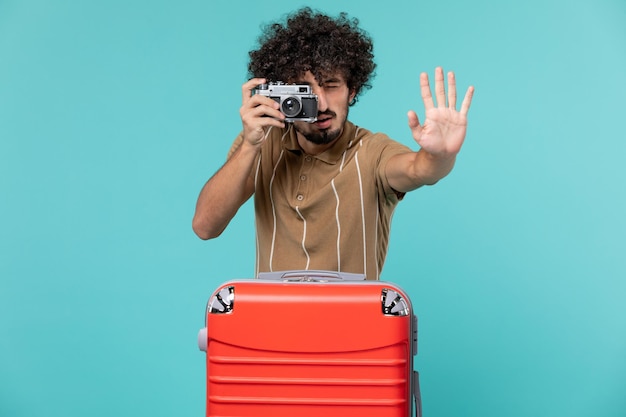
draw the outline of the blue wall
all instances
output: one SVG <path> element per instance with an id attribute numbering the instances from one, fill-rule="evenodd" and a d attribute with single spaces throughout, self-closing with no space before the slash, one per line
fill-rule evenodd
<path id="1" fill-rule="evenodd" d="M 201 416 L 204 411 L 204 360 L 196 345 L 196 331 L 202 326 L 205 301 L 220 281 L 253 275 L 254 260 L 252 205 L 246 204 L 221 239 L 203 243 L 192 234 L 190 225 L 196 197 L 205 180 L 220 166 L 239 126 L 238 111 L 248 49 L 254 45 L 260 25 L 301 5 L 288 1 L 259 2 L 231 1 L 0 1 L 0 416 Z M 456 71 L 460 88 L 476 85 L 467 141 L 453 173 L 437 185 L 408 194 L 396 212 L 384 278 L 398 283 L 410 293 L 420 320 L 420 352 L 417 363 L 422 375 L 425 414 L 429 416 L 626 416 L 626 219 L 624 100 L 626 93 L 626 3 L 620 0 L 473 1 L 387 2 L 384 7 L 364 7 L 362 1 L 321 0 L 316 6 L 333 14 L 344 9 L 359 19 L 375 40 L 379 76 L 350 115 L 354 122 L 413 146 L 406 125 L 406 111 L 412 107 L 422 115 L 417 76 L 440 65 Z"/>

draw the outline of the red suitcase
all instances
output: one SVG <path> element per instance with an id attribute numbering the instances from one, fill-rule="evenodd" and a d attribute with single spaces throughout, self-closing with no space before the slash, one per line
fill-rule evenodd
<path id="1" fill-rule="evenodd" d="M 421 415 L 418 374 L 413 369 L 413 359 L 417 352 L 417 321 L 406 293 L 392 283 L 380 281 L 363 281 L 362 275 L 317 271 L 292 271 L 278 273 L 260 274 L 259 279 L 231 280 L 219 287 L 207 304 L 206 327 L 199 332 L 198 341 L 200 349 L 206 352 L 207 397 L 206 416 L 214 417 L 410 417 L 414 410 L 416 417 Z"/>

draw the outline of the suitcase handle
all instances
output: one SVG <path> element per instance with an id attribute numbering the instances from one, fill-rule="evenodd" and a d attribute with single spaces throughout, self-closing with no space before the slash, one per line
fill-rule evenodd
<path id="1" fill-rule="evenodd" d="M 267 280 L 279 280 L 287 282 L 318 282 L 341 281 L 362 281 L 366 279 L 364 274 L 341 272 L 321 270 L 292 270 L 290 271 L 262 272 L 258 274 L 257 278 Z"/>

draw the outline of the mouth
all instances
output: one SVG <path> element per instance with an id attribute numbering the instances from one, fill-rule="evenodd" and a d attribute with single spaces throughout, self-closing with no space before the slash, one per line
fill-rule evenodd
<path id="1" fill-rule="evenodd" d="M 321 116 L 323 117 L 317 119 L 317 121 L 313 124 L 319 129 L 326 129 L 330 127 L 332 122 L 332 117 L 328 116 Z"/>

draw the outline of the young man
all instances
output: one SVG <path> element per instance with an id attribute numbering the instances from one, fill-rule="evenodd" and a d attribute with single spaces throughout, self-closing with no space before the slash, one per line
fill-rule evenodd
<path id="1" fill-rule="evenodd" d="M 435 104 L 426 73 L 420 75 L 421 94 L 425 105 L 426 119 L 422 125 L 414 111 L 408 113 L 409 130 L 420 149 L 416 152 L 380 133 L 373 133 L 348 121 L 348 111 L 368 84 L 375 70 L 371 37 L 358 27 L 358 21 L 343 13 L 335 18 L 304 8 L 291 15 L 281 24 L 269 25 L 260 39 L 260 48 L 250 52 L 249 72 L 252 78 L 243 85 L 241 115 L 243 129 L 236 138 L 226 163 L 204 186 L 199 196 L 193 221 L 193 230 L 202 240 L 220 236 L 241 205 L 254 194 L 257 236 L 256 272 L 302 269 L 330 270 L 366 274 L 367 279 L 379 279 L 386 256 L 392 212 L 404 194 L 421 186 L 434 184 L 450 172 L 466 135 L 467 117 L 474 89 L 470 86 L 458 112 L 456 108 L 456 90 L 454 73 L 447 73 L 448 92 L 446 97 L 443 69 L 435 70 Z M 277 102 L 265 95 L 253 93 L 260 84 L 278 82 L 308 84 L 318 100 L 317 120 L 312 123 L 304 121 L 286 122 Z"/>

